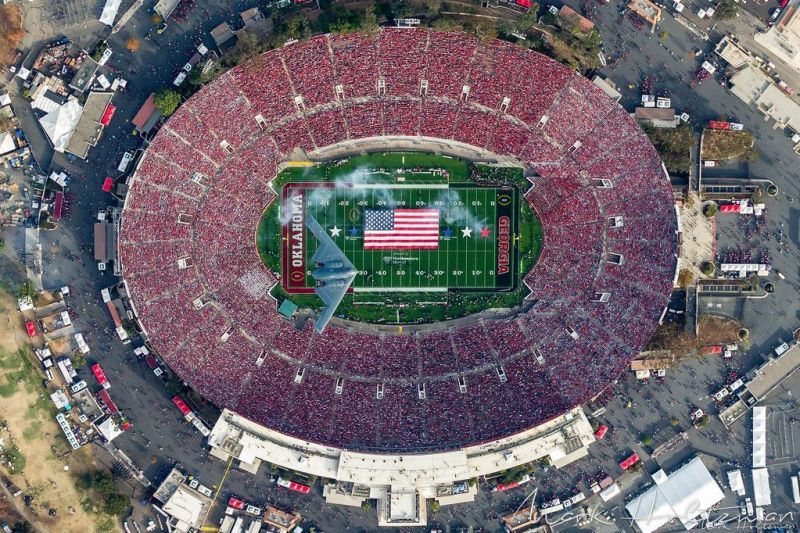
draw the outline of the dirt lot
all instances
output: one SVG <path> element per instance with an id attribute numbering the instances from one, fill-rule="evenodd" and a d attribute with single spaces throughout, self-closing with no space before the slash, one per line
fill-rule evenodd
<path id="1" fill-rule="evenodd" d="M 22 472 L 10 472 L 6 466 L 0 467 L 0 471 L 33 498 L 30 507 L 25 507 L 21 496 L 12 501 L 38 530 L 56 533 L 83 533 L 94 530 L 114 530 L 114 523 L 84 512 L 81 506 L 82 496 L 75 487 L 74 476 L 79 475 L 95 463 L 90 448 L 86 447 L 77 452 L 67 453 L 69 447 L 53 417 L 55 411 L 41 384 L 39 371 L 30 360 L 23 357 L 28 351 L 21 314 L 15 311 L 15 300 L 0 291 L 0 380 L 0 437 L 4 442 L 4 450 L 16 446 L 24 458 Z M 56 510 L 55 516 L 49 516 L 48 509 Z M 106 521 L 98 527 L 93 524 Z"/>
<path id="2" fill-rule="evenodd" d="M 4 67 L 10 65 L 14 58 L 17 45 L 22 38 L 24 34 L 22 26 L 22 14 L 20 6 L 13 4 L 0 5 L 0 67 Z"/>

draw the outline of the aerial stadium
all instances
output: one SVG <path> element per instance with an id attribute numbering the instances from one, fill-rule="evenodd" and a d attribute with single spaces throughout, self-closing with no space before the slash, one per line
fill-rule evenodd
<path id="1" fill-rule="evenodd" d="M 254 472 L 262 461 L 341 482 L 326 490 L 329 501 L 356 505 L 366 497 L 378 498 L 381 525 L 424 524 L 424 498 L 444 495 L 441 488 L 547 456 L 556 467 L 582 456 L 593 437 L 580 405 L 605 390 L 649 339 L 662 318 L 676 274 L 679 229 L 668 177 L 652 144 L 630 116 L 586 78 L 542 55 L 499 40 L 484 45 L 464 34 L 418 29 L 383 29 L 376 35 L 323 35 L 268 52 L 225 73 L 186 101 L 160 130 L 141 159 L 126 197 L 118 245 L 124 280 L 143 334 L 174 372 L 224 412 L 208 440 L 215 456 L 235 459 Z M 451 504 L 469 497 L 453 491 Z"/>

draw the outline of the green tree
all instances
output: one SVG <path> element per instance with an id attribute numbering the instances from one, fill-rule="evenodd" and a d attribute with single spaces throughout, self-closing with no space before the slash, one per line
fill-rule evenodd
<path id="1" fill-rule="evenodd" d="M 1 239 L 0 240 L 0 252 L 4 251 L 5 247 L 5 241 Z"/>
<path id="2" fill-rule="evenodd" d="M 30 523 L 26 521 L 17 521 L 11 529 L 13 533 L 29 533 L 32 531 L 32 527 Z"/>
<path id="3" fill-rule="evenodd" d="M 433 500 L 435 501 L 431 502 L 431 512 L 435 513 L 439 511 L 440 509 L 440 502 L 439 504 L 438 500 Z"/>
<path id="4" fill-rule="evenodd" d="M 438 15 L 442 8 L 442 0 L 428 0 L 425 4 L 427 11 L 428 16 L 434 17 Z"/>
<path id="5" fill-rule="evenodd" d="M 732 18 L 737 16 L 738 11 L 738 7 L 733 0 L 720 0 L 716 7 L 714 15 L 718 18 L 723 20 Z"/>
<path id="6" fill-rule="evenodd" d="M 242 31 L 237 36 L 237 41 L 235 45 L 228 53 L 225 61 L 232 66 L 240 64 L 264 51 L 264 45 L 257 35 L 249 31 Z"/>
<path id="7" fill-rule="evenodd" d="M 690 286 L 693 280 L 693 276 L 691 270 L 686 268 L 680 270 L 678 278 L 678 283 L 679 287 L 684 288 L 684 289 Z"/>
<path id="8" fill-rule="evenodd" d="M 457 21 L 451 18 L 441 17 L 443 18 L 438 18 L 433 22 L 432 26 L 435 30 L 442 31 L 462 31 L 463 29 L 462 25 Z"/>
<path id="9" fill-rule="evenodd" d="M 103 506 L 103 510 L 108 514 L 115 516 L 118 516 L 125 512 L 130 506 L 130 499 L 127 497 L 119 493 L 113 493 L 106 496 Z"/>
<path id="10" fill-rule="evenodd" d="M 717 213 L 717 207 L 716 203 L 708 203 L 703 209 L 703 214 L 709 219 L 714 217 Z"/>
<path id="11" fill-rule="evenodd" d="M 361 30 L 371 36 L 375 36 L 379 29 L 378 16 L 376 10 L 375 5 L 369 5 L 366 9 L 361 22 Z"/>
<path id="12" fill-rule="evenodd" d="M 80 353 L 76 353 L 71 356 L 72 365 L 76 368 L 81 368 L 86 366 L 87 362 L 84 356 Z"/>
<path id="13" fill-rule="evenodd" d="M 181 102 L 181 95 L 176 91 L 166 88 L 157 92 L 154 97 L 154 104 L 157 110 L 165 117 L 170 116 L 177 108 Z"/>
<path id="14" fill-rule="evenodd" d="M 37 292 L 36 288 L 30 280 L 26 280 L 22 283 L 21 283 L 18 289 L 17 294 L 19 298 L 30 297 L 32 298 L 36 296 Z"/>
<path id="15" fill-rule="evenodd" d="M 210 63 L 206 69 L 200 68 L 196 68 L 191 71 L 187 79 L 190 84 L 196 86 L 202 86 L 216 79 L 224 70 L 220 60 L 210 60 Z"/>
<path id="16" fill-rule="evenodd" d="M 303 15 L 295 15 L 287 21 L 284 33 L 288 39 L 307 40 L 311 35 L 311 26 L 308 18 Z"/>
<path id="17" fill-rule="evenodd" d="M 519 18 L 518 23 L 520 29 L 527 32 L 535 27 L 537 23 L 537 9 L 531 9 Z"/>

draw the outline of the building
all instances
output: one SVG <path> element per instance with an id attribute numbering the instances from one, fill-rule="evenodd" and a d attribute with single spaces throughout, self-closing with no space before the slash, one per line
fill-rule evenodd
<path id="1" fill-rule="evenodd" d="M 154 101 L 154 93 L 151 93 L 148 97 L 131 122 L 139 133 L 145 134 L 149 133 L 162 117 L 161 113 L 156 108 Z"/>
<path id="2" fill-rule="evenodd" d="M 633 115 L 636 120 L 642 124 L 647 124 L 659 128 L 676 128 L 679 123 L 679 119 L 676 115 L 674 109 L 670 108 L 653 108 L 637 107 Z"/>
<path id="3" fill-rule="evenodd" d="M 800 106 L 777 86 L 771 77 L 751 64 L 733 75 L 730 80 L 732 93 L 749 105 L 754 105 L 765 116 L 765 120 L 775 119 L 775 128 L 784 128 L 788 127 L 795 131 L 800 131 Z"/>
<path id="4" fill-rule="evenodd" d="M 253 7 L 241 12 L 240 14 L 243 24 L 245 28 L 249 28 L 249 27 L 257 24 L 264 19 L 264 17 L 261 11 L 258 7 Z"/>
<path id="5" fill-rule="evenodd" d="M 582 409 L 578 407 L 544 424 L 500 440 L 455 450 L 425 454 L 387 454 L 359 452 L 320 445 L 291 437 L 255 423 L 226 409 L 217 421 L 208 439 L 211 455 L 225 461 L 233 457 L 239 461 L 239 468 L 255 474 L 263 461 L 301 473 L 337 481 L 324 487 L 326 502 L 359 507 L 365 499 L 378 499 L 379 524 L 383 526 L 403 526 L 424 525 L 427 519 L 425 500 L 435 497 L 442 506 L 474 500 L 477 489 L 466 482 L 470 479 L 491 474 L 547 457 L 553 467 L 559 468 L 587 455 L 587 448 L 595 439 L 592 429 Z"/>
<path id="6" fill-rule="evenodd" d="M 153 498 L 163 503 L 161 510 L 169 516 L 168 529 L 180 532 L 187 532 L 191 529 L 200 530 L 211 504 L 210 498 L 202 494 L 184 483 L 188 477 L 177 468 L 173 468 L 167 477 L 155 491 Z"/>
<path id="7" fill-rule="evenodd" d="M 86 159 L 90 148 L 96 146 L 104 129 L 109 124 L 116 108 L 111 103 L 114 92 L 98 92 L 94 91 L 89 93 L 78 121 L 66 147 L 65 151 L 70 153 L 81 159 Z"/>
<path id="8" fill-rule="evenodd" d="M 98 63 L 91 57 L 87 55 L 84 59 L 82 64 L 69 83 L 69 87 L 81 93 L 86 91 L 91 84 L 99 67 Z"/>
<path id="9" fill-rule="evenodd" d="M 272 506 L 267 506 L 265 509 L 263 519 L 263 523 L 270 527 L 274 528 L 282 533 L 291 531 L 295 528 L 302 518 L 298 512 L 287 512 Z"/>
<path id="10" fill-rule="evenodd" d="M 752 61 L 753 57 L 748 51 L 743 48 L 736 42 L 727 36 L 725 36 L 715 47 L 715 53 L 724 60 L 732 67 L 736 69 L 740 69 L 748 64 Z"/>
<path id="11" fill-rule="evenodd" d="M 115 229 L 113 224 L 106 222 L 99 222 L 94 224 L 94 259 L 100 263 L 106 263 L 115 259 L 116 255 L 116 248 Z"/>
<path id="12" fill-rule="evenodd" d="M 800 17 L 797 12 L 796 6 L 785 7 L 781 19 L 767 31 L 762 33 L 756 33 L 754 37 L 755 42 L 765 48 L 770 54 L 796 71 L 800 72 Z"/>
<path id="13" fill-rule="evenodd" d="M 627 6 L 631 11 L 637 14 L 651 25 L 651 33 L 654 32 L 658 23 L 662 17 L 662 8 L 658 5 L 650 0 L 631 0 Z"/>
<path id="14" fill-rule="evenodd" d="M 579 30 L 583 33 L 589 33 L 595 28 L 595 24 L 590 20 L 584 17 L 568 6 L 565 5 L 560 8 L 556 17 L 561 26 L 569 30 L 574 28 Z"/>
<path id="15" fill-rule="evenodd" d="M 687 531 L 698 525 L 700 517 L 724 498 L 723 492 L 699 457 L 696 457 L 668 476 L 660 469 L 652 475 L 655 484 L 624 506 L 638 528 L 643 533 L 650 533 L 677 519 Z"/>
<path id="16" fill-rule="evenodd" d="M 236 36 L 227 22 L 223 22 L 211 30 L 211 35 L 215 42 L 218 47 L 234 37 Z"/>
<path id="17" fill-rule="evenodd" d="M 180 2 L 180 0 L 159 0 L 156 4 L 153 9 L 155 13 L 161 16 L 165 20 L 169 18 L 169 17 Z"/>

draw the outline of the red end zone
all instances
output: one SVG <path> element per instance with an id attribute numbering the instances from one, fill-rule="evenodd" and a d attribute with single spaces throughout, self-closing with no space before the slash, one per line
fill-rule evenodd
<path id="1" fill-rule="evenodd" d="M 305 219 L 307 208 L 306 196 L 309 189 L 322 188 L 342 188 L 342 186 L 332 183 L 298 182 L 285 184 L 282 191 L 281 218 L 289 220 L 282 228 L 282 239 L 283 243 L 282 258 L 282 268 L 283 272 L 282 281 L 283 288 L 290 293 L 314 293 L 314 287 L 306 287 L 306 272 L 307 233 L 305 225 Z M 288 209 L 288 213 L 283 212 Z"/>

